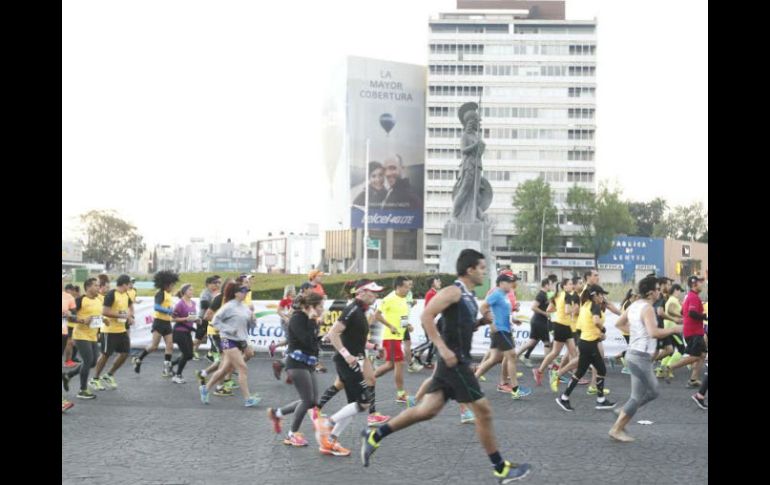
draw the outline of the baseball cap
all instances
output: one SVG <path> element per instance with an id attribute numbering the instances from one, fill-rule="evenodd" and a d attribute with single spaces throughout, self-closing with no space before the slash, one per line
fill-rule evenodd
<path id="1" fill-rule="evenodd" d="M 303 291 L 309 288 L 312 288 L 312 285 L 308 282 L 306 281 L 305 283 L 304 281 L 300 287 L 300 291 Z"/>
<path id="2" fill-rule="evenodd" d="M 693 275 L 689 277 L 688 278 L 687 282 L 690 287 L 696 282 L 699 281 L 704 281 L 705 279 L 704 277 L 697 275 Z"/>
<path id="3" fill-rule="evenodd" d="M 119 286 L 128 284 L 131 282 L 131 278 L 127 275 L 123 274 L 118 277 L 116 281 L 116 285 Z"/>
<path id="4" fill-rule="evenodd" d="M 244 279 L 248 279 L 252 278 L 252 275 L 247 273 L 243 273 L 239 275 L 239 279 L 244 280 Z"/>
<path id="5" fill-rule="evenodd" d="M 308 280 L 312 280 L 313 279 L 317 276 L 322 276 L 325 274 L 321 271 L 316 269 L 312 270 L 311 270 L 308 275 Z"/>
<path id="6" fill-rule="evenodd" d="M 380 286 L 375 282 L 371 280 L 366 279 L 362 279 L 357 282 L 355 287 L 357 292 L 366 290 L 374 292 L 378 292 L 383 290 L 384 288 Z"/>
<path id="7" fill-rule="evenodd" d="M 608 294 L 608 292 L 604 290 L 601 286 L 597 285 L 593 285 L 589 287 L 588 291 L 589 296 L 594 296 L 598 294 Z"/>
<path id="8" fill-rule="evenodd" d="M 497 283 L 498 284 L 502 282 L 514 282 L 517 280 L 516 275 L 509 271 L 502 271 L 498 276 L 496 281 Z"/>

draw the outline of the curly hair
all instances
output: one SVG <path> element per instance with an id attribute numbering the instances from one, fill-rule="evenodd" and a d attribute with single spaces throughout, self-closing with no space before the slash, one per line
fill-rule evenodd
<path id="1" fill-rule="evenodd" d="M 158 289 L 163 290 L 176 283 L 179 281 L 179 275 L 171 270 L 163 270 L 156 272 L 153 279 L 154 283 L 154 287 Z"/>

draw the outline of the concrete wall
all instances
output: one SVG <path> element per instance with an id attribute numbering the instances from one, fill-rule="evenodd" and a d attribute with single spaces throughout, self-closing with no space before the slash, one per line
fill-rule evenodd
<path id="1" fill-rule="evenodd" d="M 690 248 L 690 255 L 689 259 L 696 260 L 701 260 L 699 274 L 705 275 L 705 270 L 708 269 L 708 244 L 697 242 L 666 239 L 664 242 L 664 255 L 665 275 L 683 282 L 687 275 L 676 275 L 676 263 L 687 260 L 688 258 L 682 256 L 682 248 L 687 244 Z"/>

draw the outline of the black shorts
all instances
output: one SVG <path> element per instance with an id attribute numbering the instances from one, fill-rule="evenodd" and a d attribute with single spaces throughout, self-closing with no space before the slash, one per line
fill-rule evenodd
<path id="1" fill-rule="evenodd" d="M 223 338 L 221 342 L 220 348 L 223 350 L 236 349 L 240 350 L 241 352 L 245 351 L 248 344 L 247 341 L 229 340 L 231 339 Z"/>
<path id="2" fill-rule="evenodd" d="M 364 377 L 361 369 L 357 371 L 352 369 L 340 354 L 335 354 L 333 359 L 338 376 L 343 383 L 346 396 L 348 403 L 358 402 L 359 403 L 366 403 L 370 401 L 368 397 L 371 392 L 364 382 Z"/>
<path id="3" fill-rule="evenodd" d="M 501 351 L 506 351 L 510 350 L 514 348 L 513 341 L 512 332 L 498 331 L 492 334 L 491 339 L 491 348 L 497 349 Z"/>
<path id="4" fill-rule="evenodd" d="M 548 326 L 547 321 L 536 321 L 531 322 L 530 339 L 543 341 L 545 343 L 550 343 L 550 336 L 548 330 Z"/>
<path id="5" fill-rule="evenodd" d="M 157 331 L 162 337 L 168 335 L 172 333 L 172 327 L 169 321 L 162 320 L 155 318 L 153 322 L 151 331 Z"/>
<path id="6" fill-rule="evenodd" d="M 576 343 L 580 340 L 581 332 L 581 330 L 580 329 L 576 329 L 573 334 L 573 337 Z"/>
<path id="7" fill-rule="evenodd" d="M 673 346 L 673 340 L 671 336 L 668 336 L 657 340 L 657 349 L 659 350 L 663 350 L 667 347 L 669 346 Z"/>
<path id="8" fill-rule="evenodd" d="M 558 323 L 554 323 L 554 340 L 558 342 L 564 343 L 569 339 L 573 338 L 573 334 L 569 325 L 565 325 Z"/>
<path id="9" fill-rule="evenodd" d="M 120 333 L 101 333 L 101 352 L 109 357 L 114 353 L 130 353 L 130 341 L 127 333 L 122 332 Z"/>
<path id="10" fill-rule="evenodd" d="M 410 334 L 408 329 L 406 329 L 404 333 L 404 336 L 403 341 L 411 341 Z"/>
<path id="11" fill-rule="evenodd" d="M 205 340 L 205 338 L 207 334 L 207 330 L 209 322 L 205 320 L 202 320 L 200 324 L 199 323 L 195 331 L 195 339 L 201 341 Z"/>
<path id="12" fill-rule="evenodd" d="M 697 357 L 702 355 L 703 353 L 707 352 L 707 349 L 705 341 L 704 336 L 700 335 L 695 335 L 693 336 L 685 337 L 686 345 L 686 354 Z"/>
<path id="13" fill-rule="evenodd" d="M 453 368 L 447 368 L 443 360 L 439 357 L 431 382 L 427 391 L 428 394 L 443 390 L 445 400 L 453 399 L 459 403 L 465 403 L 474 402 L 484 397 L 479 384 L 473 372 L 467 364 L 459 363 Z"/>

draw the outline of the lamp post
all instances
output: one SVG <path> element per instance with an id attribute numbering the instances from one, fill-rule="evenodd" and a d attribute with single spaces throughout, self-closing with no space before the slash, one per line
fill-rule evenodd
<path id="1" fill-rule="evenodd" d="M 544 226 L 545 218 L 547 207 L 545 207 L 543 211 L 542 221 L 541 228 L 541 235 L 540 258 L 540 280 L 544 279 L 543 278 L 543 249 L 544 243 L 543 245 L 544 233 Z"/>

